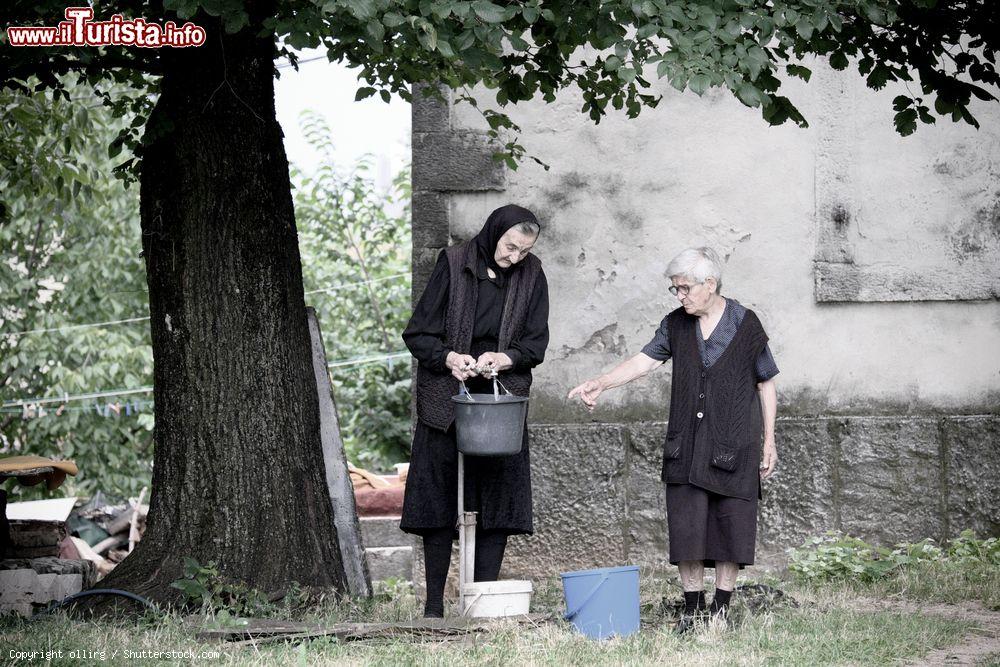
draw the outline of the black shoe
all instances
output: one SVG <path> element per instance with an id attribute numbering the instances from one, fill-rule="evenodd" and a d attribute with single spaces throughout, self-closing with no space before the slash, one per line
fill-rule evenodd
<path id="1" fill-rule="evenodd" d="M 683 635 L 695 629 L 700 625 L 703 625 L 705 620 L 705 615 L 701 612 L 697 612 L 693 614 L 683 614 L 675 627 L 674 632 L 678 635 Z"/>
<path id="2" fill-rule="evenodd" d="M 704 591 L 692 591 L 684 593 L 684 600 L 680 618 L 675 630 L 677 634 L 683 634 L 691 630 L 700 622 L 704 620 L 704 611 L 706 608 Z"/>
<path id="3" fill-rule="evenodd" d="M 716 609 L 712 609 L 707 613 L 706 624 L 711 624 L 721 629 L 730 629 L 734 626 L 729 605 Z"/>

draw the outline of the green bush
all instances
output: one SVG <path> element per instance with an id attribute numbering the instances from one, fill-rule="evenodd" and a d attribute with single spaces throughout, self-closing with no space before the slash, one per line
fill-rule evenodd
<path id="1" fill-rule="evenodd" d="M 330 370 L 348 460 L 363 467 L 381 470 L 409 459 L 411 379 L 409 354 L 378 360 L 407 351 L 400 336 L 411 314 L 411 277 L 410 177 L 408 168 L 397 175 L 389 192 L 379 191 L 371 174 L 372 166 L 369 158 L 347 166 L 337 163 L 330 127 L 316 113 L 304 112 L 301 123 L 308 142 L 323 157 L 319 166 L 308 175 L 293 171 L 294 193 L 307 304 L 315 307 L 323 334 L 325 351 L 330 362 L 373 359 L 369 362 L 334 366 Z"/>
<path id="2" fill-rule="evenodd" d="M 818 583 L 850 580 L 862 584 L 876 582 L 915 568 L 923 564 L 938 564 L 956 566 L 1000 566 L 1000 540 L 994 537 L 980 541 L 971 530 L 965 530 L 957 537 L 940 546 L 931 539 L 913 543 L 899 543 L 892 549 L 872 545 L 858 538 L 832 531 L 808 540 L 800 547 L 788 550 L 790 572 L 800 581 Z"/>
<path id="3" fill-rule="evenodd" d="M 129 119 L 117 119 L 85 89 L 69 87 L 70 99 L 48 97 L 38 93 L 0 91 L 0 252 L 0 404 L 0 455 L 28 454 L 76 460 L 81 472 L 52 494 L 40 486 L 13 489 L 14 501 L 47 495 L 89 495 L 98 490 L 113 496 L 136 496 L 150 481 L 153 453 L 151 393 L 100 397 L 93 400 L 49 403 L 23 411 L 20 400 L 140 388 L 152 384 L 152 357 L 148 322 L 139 320 L 106 327 L 68 328 L 74 325 L 139 318 L 149 315 L 141 241 L 137 188 L 127 189 L 110 174 L 118 160 L 109 159 L 107 147 Z"/>

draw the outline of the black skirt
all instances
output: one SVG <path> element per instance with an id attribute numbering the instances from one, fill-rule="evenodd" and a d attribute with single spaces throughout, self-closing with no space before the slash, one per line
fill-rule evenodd
<path id="1" fill-rule="evenodd" d="M 457 522 L 457 447 L 454 423 L 446 433 L 417 421 L 408 471 L 400 528 L 407 533 L 421 534 L 447 527 L 455 527 Z M 477 525 L 480 529 L 512 534 L 529 534 L 533 533 L 528 432 L 525 426 L 521 453 L 505 457 L 465 457 L 465 510 L 478 512 Z"/>
<path id="2" fill-rule="evenodd" d="M 706 567 L 715 567 L 716 562 L 734 562 L 743 567 L 754 563 L 757 518 L 758 498 L 750 500 L 719 495 L 690 484 L 666 484 L 666 499 L 670 563 L 676 564 L 682 561 L 703 561 Z"/>

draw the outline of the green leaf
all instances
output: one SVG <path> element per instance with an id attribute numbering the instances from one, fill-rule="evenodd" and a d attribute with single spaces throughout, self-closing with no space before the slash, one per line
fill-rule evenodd
<path id="1" fill-rule="evenodd" d="M 706 74 L 696 74 L 691 77 L 688 83 L 689 88 L 695 93 L 700 96 L 708 89 L 711 83 L 711 78 Z"/>
<path id="2" fill-rule="evenodd" d="M 389 12 L 382 16 L 382 23 L 387 27 L 396 27 L 406 22 L 407 19 L 403 16 L 397 13 Z"/>
<path id="3" fill-rule="evenodd" d="M 377 20 L 366 22 L 365 27 L 367 32 L 373 44 L 380 44 L 384 38 L 385 34 L 385 29 L 382 23 Z"/>
<path id="4" fill-rule="evenodd" d="M 527 51 L 529 48 L 529 43 L 517 34 L 512 32 L 507 35 L 507 38 L 513 48 L 517 51 Z"/>
<path id="5" fill-rule="evenodd" d="M 893 100 L 893 109 L 896 111 L 901 111 L 907 108 L 912 105 L 914 100 L 906 95 L 897 95 Z"/>
<path id="6" fill-rule="evenodd" d="M 832 68 L 839 71 L 844 69 L 848 66 L 849 62 L 847 57 L 843 51 L 836 51 L 831 54 L 829 61 Z"/>
<path id="7" fill-rule="evenodd" d="M 359 101 L 367 98 L 372 96 L 376 93 L 376 89 L 372 87 L 361 87 L 356 91 L 355 101 Z"/>
<path id="8" fill-rule="evenodd" d="M 112 141 L 108 148 L 108 157 L 112 159 L 116 157 L 120 154 L 124 144 L 124 136 L 119 135 Z"/>
<path id="9" fill-rule="evenodd" d="M 906 109 L 905 111 L 901 111 L 893 117 L 893 122 L 896 126 L 896 131 L 902 136 L 907 137 L 917 131 L 917 113 L 916 109 Z"/>
<path id="10" fill-rule="evenodd" d="M 752 84 L 744 82 L 744 83 L 740 85 L 736 91 L 737 98 L 746 105 L 752 107 L 756 107 L 760 105 L 762 101 L 762 97 L 760 91 Z"/>
<path id="11" fill-rule="evenodd" d="M 621 59 L 616 55 L 611 55 L 605 60 L 604 65 L 604 70 L 608 72 L 618 71 L 622 67 L 623 63 Z"/>
<path id="12" fill-rule="evenodd" d="M 434 51 L 437 47 L 437 34 L 433 26 L 428 23 L 421 26 L 421 31 L 417 34 L 418 40 L 425 49 L 429 51 Z"/>
<path id="13" fill-rule="evenodd" d="M 182 559 L 183 569 L 186 577 L 193 577 L 199 573 L 201 569 L 201 565 L 194 558 L 188 557 L 183 557 Z"/>
<path id="14" fill-rule="evenodd" d="M 812 23 L 805 17 L 801 17 L 795 24 L 796 31 L 803 39 L 808 41 L 812 38 L 814 27 Z"/>
<path id="15" fill-rule="evenodd" d="M 636 40 L 646 40 L 659 32 L 660 26 L 655 23 L 647 23 L 639 28 L 636 34 Z"/>
<path id="16" fill-rule="evenodd" d="M 868 20 L 877 25 L 884 25 L 886 22 L 886 14 L 878 7 L 873 3 L 864 2 L 866 3 L 862 3 L 862 10 Z"/>
<path id="17" fill-rule="evenodd" d="M 456 54 L 453 48 L 450 43 L 446 40 L 442 39 L 438 39 L 437 44 L 437 51 L 447 58 L 455 58 Z"/>
<path id="18" fill-rule="evenodd" d="M 502 23 L 504 19 L 505 12 L 503 8 L 487 0 L 475 0 L 472 5 L 473 10 L 478 17 L 485 22 L 493 24 Z"/>
<path id="19" fill-rule="evenodd" d="M 967 89 L 980 100 L 985 101 L 996 101 L 997 98 L 990 92 L 974 84 L 966 84 Z"/>
<path id="20" fill-rule="evenodd" d="M 884 64 L 878 63 L 866 79 L 866 82 L 869 87 L 876 90 L 880 90 L 885 87 L 886 83 L 892 74 L 890 70 Z"/>
<path id="21" fill-rule="evenodd" d="M 803 66 L 792 64 L 786 65 L 786 70 L 789 74 L 802 79 L 807 82 L 808 82 L 811 76 L 811 70 Z"/>
<path id="22" fill-rule="evenodd" d="M 470 48 L 475 42 L 476 37 L 474 31 L 470 29 L 468 29 L 459 34 L 455 44 L 459 51 L 464 51 Z"/>
<path id="23" fill-rule="evenodd" d="M 286 39 L 287 43 L 293 48 L 297 50 L 303 50 L 312 46 L 314 39 L 309 33 L 297 29 L 289 34 Z"/>
<path id="24" fill-rule="evenodd" d="M 237 33 L 249 24 L 249 15 L 241 9 L 236 11 L 230 11 L 223 15 L 223 26 L 226 33 L 231 34 Z"/>
<path id="25" fill-rule="evenodd" d="M 522 15 L 525 21 L 529 24 L 533 24 L 538 20 L 540 13 L 538 7 L 526 6 L 522 10 Z"/>
<path id="26" fill-rule="evenodd" d="M 632 67 L 623 67 L 618 69 L 617 73 L 620 80 L 626 83 L 631 83 L 636 77 L 636 70 Z"/>

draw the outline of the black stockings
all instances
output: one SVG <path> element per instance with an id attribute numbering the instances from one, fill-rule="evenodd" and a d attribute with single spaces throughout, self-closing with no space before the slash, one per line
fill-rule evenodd
<path id="1" fill-rule="evenodd" d="M 425 605 L 425 617 L 443 617 L 443 595 L 451 558 L 454 530 L 450 528 L 434 530 L 423 537 L 427 597 Z M 474 581 L 496 581 L 499 574 L 507 542 L 507 534 L 501 532 L 477 530 L 474 569 Z"/>

